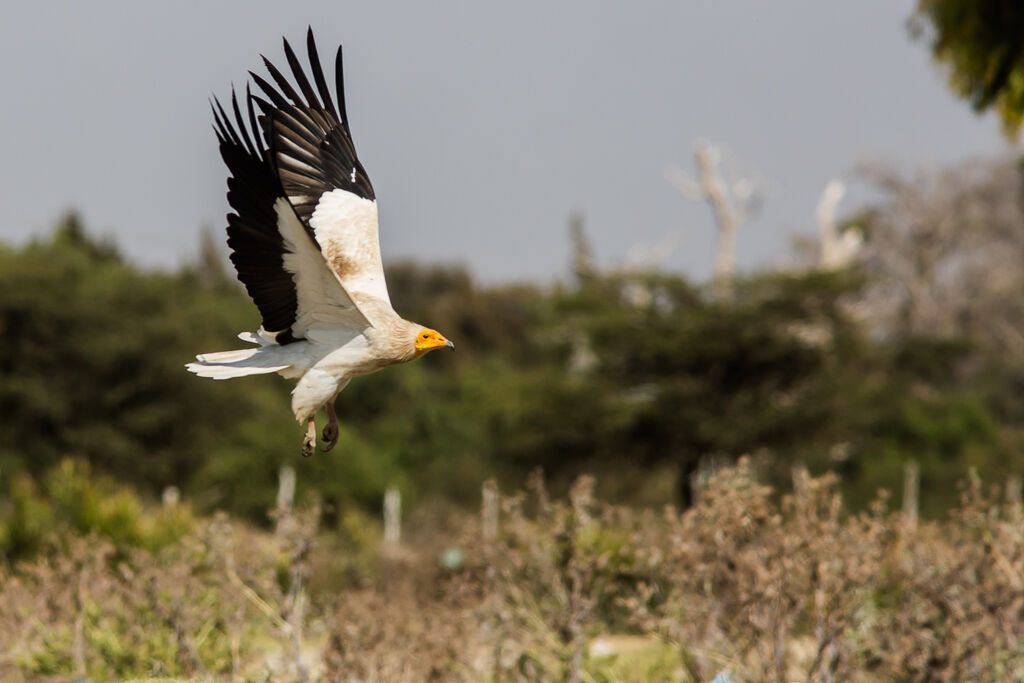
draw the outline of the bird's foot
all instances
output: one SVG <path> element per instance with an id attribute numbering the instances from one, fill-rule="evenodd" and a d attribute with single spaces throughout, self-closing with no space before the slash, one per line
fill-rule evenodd
<path id="1" fill-rule="evenodd" d="M 302 453 L 303 457 L 308 457 L 312 456 L 315 451 L 315 438 L 310 438 L 310 436 L 306 435 L 303 440 L 302 449 Z"/>
<path id="2" fill-rule="evenodd" d="M 306 433 L 303 440 L 302 449 L 302 453 L 303 457 L 310 457 L 315 452 L 316 440 L 315 424 L 313 419 L 311 418 L 308 422 Z"/>
<path id="3" fill-rule="evenodd" d="M 322 438 L 325 443 L 323 450 L 325 452 L 332 450 L 339 438 L 339 428 L 337 422 L 329 422 L 323 429 L 322 434 Z"/>

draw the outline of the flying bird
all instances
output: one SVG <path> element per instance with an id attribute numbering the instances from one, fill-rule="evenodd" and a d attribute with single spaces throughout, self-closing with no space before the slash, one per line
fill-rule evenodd
<path id="1" fill-rule="evenodd" d="M 335 58 L 336 104 L 330 93 L 310 27 L 306 42 L 312 83 L 286 39 L 283 46 L 295 86 L 266 58 L 262 57 L 273 83 L 250 71 L 263 97 L 246 88 L 243 108 L 233 88 L 230 115 L 215 97 L 212 105 L 219 150 L 229 171 L 227 199 L 232 210 L 227 216 L 227 241 L 237 274 L 260 313 L 263 323 L 256 332 L 242 332 L 238 337 L 255 347 L 200 355 L 185 367 L 199 376 L 220 379 L 271 373 L 298 380 L 292 394 L 292 409 L 297 420 L 307 427 L 302 446 L 303 455 L 311 455 L 316 445 L 315 414 L 325 406 L 329 420 L 321 435 L 328 451 L 337 443 L 339 430 L 333 401 L 353 377 L 372 373 L 390 365 L 413 360 L 436 348 L 455 348 L 440 332 L 403 319 L 392 308 L 386 285 L 379 246 L 377 204 L 370 180 L 354 149 L 345 107 L 341 46 Z"/>

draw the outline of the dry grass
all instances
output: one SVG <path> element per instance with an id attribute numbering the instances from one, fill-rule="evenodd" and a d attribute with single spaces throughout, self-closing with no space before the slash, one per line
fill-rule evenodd
<path id="1" fill-rule="evenodd" d="M 477 519 L 463 515 L 416 525 L 417 534 L 402 550 L 374 550 L 358 561 L 351 556 L 362 552 L 317 529 L 318 509 L 300 513 L 278 537 L 219 517 L 203 521 L 181 541 L 156 552 L 119 548 L 98 537 L 69 536 L 62 551 L 10 568 L 0 579 L 0 679 L 16 681 L 84 676 L 94 680 L 171 675 L 181 680 L 480 681 L 579 681 L 708 680 L 725 671 L 733 681 L 1024 680 L 1024 520 L 1017 505 L 1003 503 L 971 481 L 950 520 L 912 524 L 881 499 L 865 514 L 845 514 L 833 478 L 796 473 L 794 492 L 779 498 L 742 464 L 714 475 L 697 504 L 687 511 L 633 511 L 594 501 L 590 479 L 579 480 L 567 500 L 550 500 L 538 477 L 524 493 L 503 499 L 499 535 L 486 540 Z"/>

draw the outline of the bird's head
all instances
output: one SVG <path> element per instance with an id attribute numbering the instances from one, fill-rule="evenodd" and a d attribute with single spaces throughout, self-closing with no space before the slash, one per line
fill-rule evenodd
<path id="1" fill-rule="evenodd" d="M 447 348 L 454 349 L 454 344 L 441 334 L 435 330 L 426 328 L 422 328 L 417 331 L 414 342 L 415 352 L 415 357 L 419 357 L 432 350 L 439 348 Z"/>

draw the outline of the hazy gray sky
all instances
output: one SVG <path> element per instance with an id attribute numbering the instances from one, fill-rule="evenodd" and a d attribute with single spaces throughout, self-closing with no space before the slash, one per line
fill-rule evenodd
<path id="1" fill-rule="evenodd" d="M 601 263 L 620 263 L 634 244 L 654 245 L 675 234 L 681 243 L 665 265 L 702 278 L 709 273 L 713 239 L 708 207 L 682 198 L 662 177 L 673 162 L 692 173 L 692 142 L 702 137 L 725 146 L 733 158 L 764 176 L 774 188 L 759 218 L 745 227 L 738 246 L 741 267 L 776 262 L 787 252 L 791 233 L 813 231 L 813 209 L 825 183 L 864 159 L 886 159 L 910 167 L 1006 151 L 994 117 L 977 118 L 945 89 L 944 75 L 930 62 L 926 45 L 909 41 L 904 24 L 915 0 L 864 0 L 842 3 L 813 0 L 677 0 L 673 2 L 368 2 L 116 2 L 42 2 L 6 6 L 0 29 L 3 159 L 0 169 L 0 239 L 19 241 L 47 231 L 62 211 L 75 206 L 94 230 L 115 236 L 127 255 L 145 264 L 173 266 L 194 255 L 201 225 L 223 229 L 225 176 L 211 128 L 208 98 L 244 82 L 249 69 L 261 71 L 260 52 L 283 64 L 281 36 L 301 45 L 306 25 L 313 24 L 324 57 L 345 44 L 347 99 L 355 143 L 379 196 L 384 260 L 402 258 L 464 262 L 484 281 L 563 275 L 568 260 L 567 215 L 582 210 Z"/>

